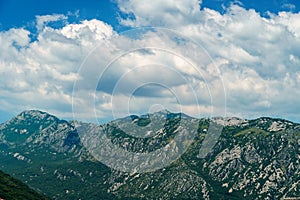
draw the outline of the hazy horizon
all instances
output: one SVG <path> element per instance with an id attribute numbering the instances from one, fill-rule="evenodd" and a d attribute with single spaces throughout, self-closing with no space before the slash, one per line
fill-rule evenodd
<path id="1" fill-rule="evenodd" d="M 115 120 L 117 119 L 121 119 L 127 117 L 131 115 L 136 115 L 140 117 L 147 114 L 152 114 L 156 112 L 160 112 L 165 110 L 158 110 L 158 111 L 142 113 L 131 113 L 130 115 L 126 115 L 122 116 L 119 118 L 114 118 L 110 117 L 106 118 L 99 118 L 97 122 L 96 123 L 95 118 L 90 119 L 86 119 L 80 120 L 79 118 L 79 121 L 91 123 L 105 124 Z M 193 116 L 189 116 L 197 119 L 208 118 L 220 118 L 218 117 L 225 118 L 236 118 L 248 120 L 253 120 L 266 117 L 266 118 L 279 119 L 290 121 L 294 123 L 300 123 L 299 121 L 295 121 L 288 119 L 280 117 L 266 116 L 262 116 L 247 118 L 242 118 L 238 116 L 199 116 L 201 117 Z M 57 116 L 54 114 L 50 112 L 48 112 L 44 110 L 28 109 L 30 110 L 25 110 L 21 112 L 6 119 L 1 116 L 0 120 L 0 124 L 4 123 L 15 117 L 23 112 L 33 110 L 44 112 L 59 118 L 61 120 L 73 121 L 74 119 L 75 118 L 65 117 L 67 118 Z M 177 113 L 179 112 L 174 112 L 167 110 L 168 111 L 171 113 Z M 186 113 L 182 113 L 182 114 L 186 114 L 187 115 Z"/>

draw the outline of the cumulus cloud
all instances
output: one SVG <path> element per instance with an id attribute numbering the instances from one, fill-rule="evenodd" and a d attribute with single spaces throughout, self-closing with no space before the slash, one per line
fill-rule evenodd
<path id="1" fill-rule="evenodd" d="M 260 14 L 251 9 L 247 10 L 238 5 L 231 5 L 224 14 L 205 8 L 201 11 L 196 1 L 182 3 L 182 7 L 186 9 L 193 5 L 194 10 L 187 20 L 179 20 L 183 15 L 181 11 L 175 12 L 168 12 L 169 4 L 161 4 L 157 10 L 149 8 L 144 9 L 151 9 L 155 16 L 151 18 L 147 12 L 140 12 L 140 10 L 146 2 L 142 1 L 125 1 L 120 4 L 120 8 L 126 13 L 134 13 L 134 17 L 120 20 L 123 24 L 133 26 L 161 26 L 173 29 L 194 40 L 204 47 L 216 62 L 220 70 L 226 91 L 227 99 L 227 110 L 229 115 L 238 115 L 242 117 L 257 116 L 267 115 L 288 117 L 297 115 L 297 108 L 292 111 L 292 107 L 296 108 L 296 101 L 299 97 L 299 91 L 297 74 L 299 74 L 299 55 L 300 40 L 299 35 L 300 31 L 299 26 L 300 17 L 299 13 L 281 12 L 277 15 L 269 13 L 269 18 L 260 17 Z M 168 20 L 167 16 L 175 21 Z M 161 18 L 160 22 L 157 18 Z"/>
<path id="2" fill-rule="evenodd" d="M 298 101 L 300 94 L 299 86 L 300 80 L 300 14 L 282 12 L 277 15 L 272 14 L 266 19 L 253 10 L 247 10 L 237 5 L 231 5 L 224 14 L 205 8 L 200 10 L 201 1 L 152 1 L 151 4 L 143 0 L 117 1 L 121 12 L 130 17 L 120 19 L 120 24 L 134 28 L 124 33 L 116 33 L 111 26 L 99 20 L 85 20 L 77 24 L 67 24 L 65 15 L 37 16 L 37 39 L 30 42 L 30 32 L 22 28 L 15 28 L 0 33 L 0 71 L 1 75 L 0 84 L 1 103 L 7 111 L 18 112 L 22 110 L 35 108 L 49 111 L 62 117 L 70 117 L 73 110 L 80 119 L 89 119 L 94 117 L 105 118 L 116 114 L 118 117 L 127 115 L 129 110 L 134 113 L 143 113 L 149 111 L 153 105 L 160 105 L 173 111 L 182 111 L 194 116 L 225 115 L 233 115 L 247 118 L 268 115 L 297 119 Z M 48 24 L 52 22 L 63 22 L 60 28 L 53 28 Z"/>
<path id="3" fill-rule="evenodd" d="M 151 106 L 154 98 L 157 104 L 164 102 L 164 107 L 174 111 L 186 111 L 182 108 L 187 105 L 196 107 L 193 114 L 197 114 L 197 99 L 210 104 L 210 97 L 204 80 L 208 78 L 212 81 L 208 84 L 214 83 L 215 73 L 209 74 L 197 66 L 211 64 L 212 60 L 208 56 L 202 49 L 193 47 L 191 42 L 179 42 L 179 36 L 168 30 L 161 29 L 149 30 L 142 29 L 130 31 L 125 34 L 116 35 L 95 48 L 82 65 L 80 72 L 82 79 L 75 83 L 75 96 L 79 105 L 83 93 L 89 91 L 91 95 L 93 90 L 97 90 L 97 106 L 100 111 L 99 117 L 104 115 L 103 110 L 108 109 L 113 109 L 119 112 L 118 116 L 125 116 L 131 113 L 127 109 L 131 98 L 141 103 L 137 107 L 144 107 L 140 112 L 146 112 Z M 94 105 L 92 94 L 85 102 L 86 105 Z M 182 55 L 187 54 L 193 54 L 192 50 L 196 50 L 198 54 L 188 58 Z M 193 57 L 203 58 L 200 63 L 194 62 Z M 104 108 L 100 103 L 106 102 Z M 130 110 L 136 112 L 136 108 Z M 134 39 L 129 36 L 135 35 Z M 172 38 L 176 35 L 176 39 Z M 206 73 L 205 77 L 202 76 Z"/>
<path id="4" fill-rule="evenodd" d="M 51 22 L 55 22 L 63 20 L 67 20 L 67 16 L 60 14 L 54 14 L 52 15 L 48 15 L 36 16 L 36 25 L 38 30 L 40 31 L 44 29 L 47 24 Z"/>
<path id="5" fill-rule="evenodd" d="M 121 11 L 127 14 L 134 15 L 134 19 L 121 19 L 122 23 L 126 25 L 139 27 L 140 26 L 161 26 L 163 25 L 176 26 L 176 24 L 189 23 L 196 23 L 199 19 L 200 1 L 198 0 L 183 1 L 177 0 L 167 0 L 162 3 L 160 0 L 154 0 L 150 2 L 143 0 L 117 0 L 118 4 Z"/>
<path id="6" fill-rule="evenodd" d="M 42 109 L 59 115 L 63 117 L 68 117 L 72 116 L 72 92 L 74 81 L 80 78 L 77 71 L 81 62 L 98 41 L 113 34 L 112 27 L 98 20 L 83 21 L 81 24 L 69 24 L 59 29 L 55 29 L 48 26 L 46 22 L 66 19 L 66 17 L 61 15 L 56 15 L 52 16 L 37 16 L 37 22 L 39 29 L 37 40 L 30 42 L 29 31 L 22 28 L 18 29 L 12 29 L 0 33 L 1 48 L 0 59 L 0 72 L 1 74 L 0 85 L 2 104 L 7 106 L 1 108 L 14 113 L 19 112 L 25 109 Z"/>

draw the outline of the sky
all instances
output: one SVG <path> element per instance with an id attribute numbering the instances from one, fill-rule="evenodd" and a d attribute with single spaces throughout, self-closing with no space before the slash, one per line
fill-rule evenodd
<path id="1" fill-rule="evenodd" d="M 195 0 L 186 1 L 174 0 L 154 0 L 150 2 L 145 0 L 103 0 L 99 1 L 63 0 L 0 0 L 0 123 L 25 110 L 33 109 L 44 110 L 61 118 L 103 122 L 131 114 L 141 114 L 166 109 L 175 112 L 183 112 L 194 117 L 234 116 L 245 118 L 255 118 L 263 116 L 284 118 L 296 122 L 300 122 L 300 3 L 296 0 L 245 1 Z"/>

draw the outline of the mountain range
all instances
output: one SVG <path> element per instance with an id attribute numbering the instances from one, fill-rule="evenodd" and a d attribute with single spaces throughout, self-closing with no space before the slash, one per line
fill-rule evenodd
<path id="1" fill-rule="evenodd" d="M 133 115 L 101 125 L 76 121 L 61 120 L 54 116 L 38 110 L 25 111 L 8 121 L 0 125 L 0 169 L 11 176 L 19 179 L 37 191 L 53 199 L 242 199 L 278 199 L 292 197 L 300 197 L 300 125 L 286 120 L 264 117 L 251 120 L 235 118 L 206 118 L 198 119 L 190 117 L 182 113 L 172 113 L 165 111 L 139 116 Z M 206 151 L 205 156 L 201 156 L 201 149 L 205 148 L 205 138 L 209 138 L 210 126 L 219 127 L 220 135 L 216 134 L 215 143 Z M 131 158 L 122 157 L 122 152 L 130 152 Z M 163 148 L 170 153 L 159 152 Z M 185 142 L 178 144 L 183 138 Z M 150 154 L 157 151 L 159 154 Z M 147 154 L 149 157 L 140 157 Z"/>

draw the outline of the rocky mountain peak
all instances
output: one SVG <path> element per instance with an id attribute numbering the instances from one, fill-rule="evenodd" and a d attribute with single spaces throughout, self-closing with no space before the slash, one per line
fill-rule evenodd
<path id="1" fill-rule="evenodd" d="M 27 110 L 20 113 L 20 114 L 16 116 L 17 119 L 22 120 L 31 120 L 46 121 L 44 120 L 51 121 L 60 121 L 57 117 L 46 112 L 37 110 Z"/>
<path id="2" fill-rule="evenodd" d="M 181 113 L 173 113 L 159 112 L 138 116 L 131 116 L 116 120 L 103 125 L 78 122 L 68 122 L 41 111 L 32 110 L 23 112 L 8 122 L 0 126 L 0 167 L 16 174 L 18 178 L 29 182 L 31 186 L 39 189 L 55 199 L 110 199 L 108 197 L 139 199 L 240 199 L 250 197 L 247 199 L 280 199 L 284 197 L 300 197 L 299 166 L 299 141 L 300 125 L 281 119 L 275 119 L 267 117 L 249 120 L 232 117 L 222 117 L 198 119 L 185 116 Z M 138 155 L 147 154 L 168 146 L 178 134 L 182 133 L 182 126 L 186 127 L 188 133 L 197 130 L 192 143 L 180 157 L 169 165 L 155 171 L 144 173 L 133 171 L 132 173 L 120 171 L 113 167 L 106 166 L 101 161 L 111 159 L 115 162 L 118 155 L 114 152 L 100 155 L 106 158 L 99 161 L 93 152 L 95 146 L 99 153 L 110 145 L 130 153 L 134 159 Z M 199 157 L 199 152 L 203 146 L 204 139 L 210 136 L 207 131 L 210 125 L 211 120 L 224 126 L 221 135 L 216 138 L 217 142 L 206 157 Z M 153 158 L 166 160 L 170 154 L 161 154 Z M 143 166 L 149 164 L 148 160 L 136 159 Z M 121 165 L 128 163 L 130 159 L 122 159 Z M 102 132 L 106 136 L 104 143 L 101 136 Z M 49 191 L 50 184 L 54 189 Z"/>
<path id="3" fill-rule="evenodd" d="M 67 148 L 68 149 L 75 144 L 79 144 L 80 140 L 75 128 L 71 124 L 64 120 L 61 120 L 54 116 L 46 112 L 41 111 L 37 110 L 28 110 L 22 112 L 18 115 L 0 126 L 0 138 L 2 139 L 2 143 L 13 145 L 32 145 L 39 146 L 43 145 L 50 146 L 59 150 L 62 151 Z"/>
<path id="4" fill-rule="evenodd" d="M 223 126 L 243 126 L 247 125 L 249 120 L 245 119 L 243 119 L 236 117 L 213 117 L 211 120 L 216 123 Z"/>

